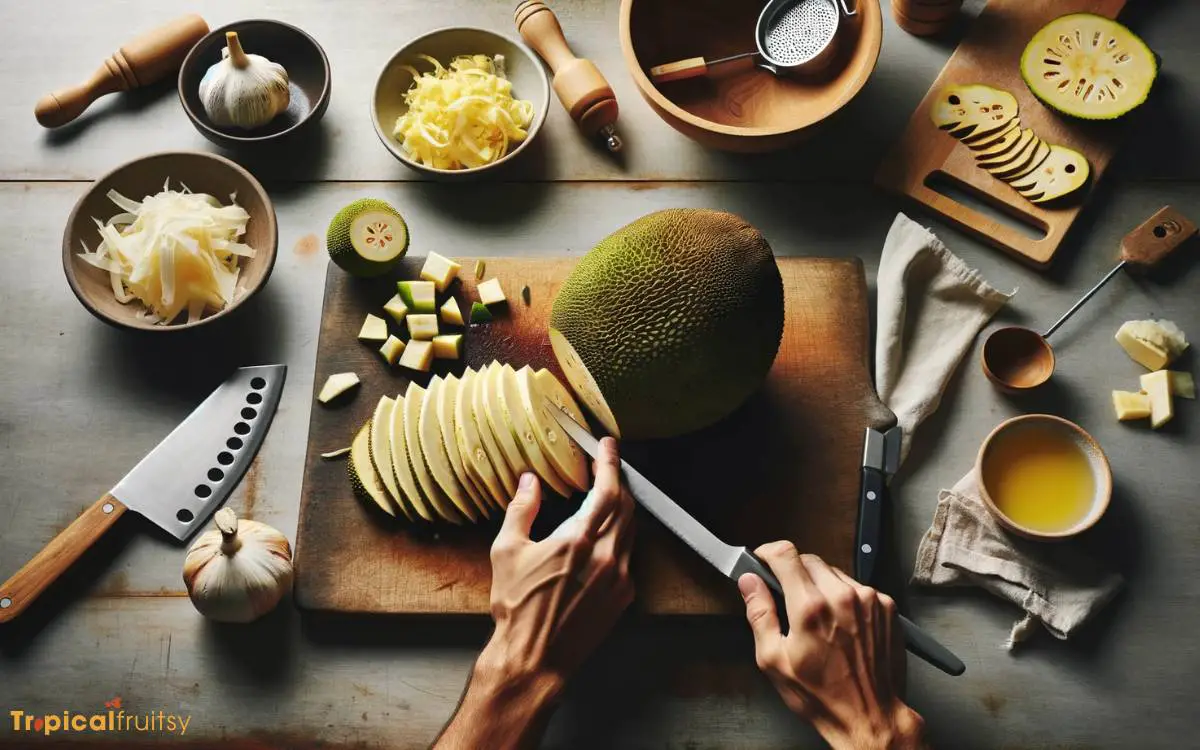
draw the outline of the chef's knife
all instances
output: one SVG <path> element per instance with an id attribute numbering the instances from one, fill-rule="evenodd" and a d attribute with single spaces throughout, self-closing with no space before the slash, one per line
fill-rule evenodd
<path id="1" fill-rule="evenodd" d="M 883 519 L 888 498 L 888 482 L 898 469 L 903 431 L 898 424 L 885 432 L 870 428 L 866 428 L 860 492 L 859 517 L 855 544 L 854 577 L 863 584 L 875 585 L 874 577 L 875 567 L 881 551 L 883 532 Z"/>
<path id="2" fill-rule="evenodd" d="M 127 509 L 140 514 L 180 541 L 188 539 L 232 492 L 249 466 L 263 440 L 278 405 L 287 371 L 283 364 L 239 368 L 107 493 L 86 510 L 0 588 L 0 624 L 11 620 L 21 613 L 116 522 Z"/>
<path id="3" fill-rule="evenodd" d="M 631 493 L 638 502 L 677 536 L 722 573 L 735 582 L 745 573 L 754 573 L 761 577 L 772 591 L 781 627 L 786 634 L 788 627 L 782 586 L 766 564 L 744 547 L 735 547 L 721 540 L 625 461 L 621 460 L 622 472 Z M 961 675 L 966 667 L 955 655 L 901 614 L 900 619 L 908 650 L 950 675 Z M 550 412 L 562 428 L 586 453 L 594 458 L 598 455 L 598 440 L 556 404 L 547 399 Z"/>

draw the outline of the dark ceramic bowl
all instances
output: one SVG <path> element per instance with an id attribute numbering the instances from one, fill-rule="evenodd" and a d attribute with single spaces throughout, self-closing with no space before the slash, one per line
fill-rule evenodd
<path id="1" fill-rule="evenodd" d="M 178 91 L 183 108 L 198 131 L 217 145 L 233 149 L 252 144 L 276 141 L 310 127 L 321 118 L 328 106 L 331 88 L 330 66 L 324 50 L 312 37 L 298 28 L 282 22 L 270 20 L 243 20 L 213 30 L 198 42 L 183 60 L 178 79 Z M 249 130 L 216 126 L 207 116 L 199 98 L 200 81 L 211 66 L 220 61 L 227 31 L 236 31 L 246 52 L 262 56 L 283 66 L 289 77 L 290 101 L 288 109 L 260 128 Z"/>
<path id="2" fill-rule="evenodd" d="M 71 289 L 87 310 L 103 321 L 121 328 L 162 332 L 175 331 L 206 325 L 227 315 L 259 291 L 270 277 L 277 254 L 277 224 L 272 202 L 259 182 L 246 170 L 224 157 L 202 152 L 166 152 L 139 158 L 126 163 L 98 179 L 78 201 L 69 216 L 63 237 L 62 258 L 64 271 Z M 122 211 L 106 195 L 111 189 L 135 201 L 160 192 L 169 177 L 172 189 L 185 184 L 195 192 L 213 195 L 227 205 L 229 195 L 236 193 L 238 202 L 250 215 L 242 241 L 257 250 L 254 258 L 241 258 L 239 282 L 246 292 L 220 312 L 207 315 L 189 324 L 185 316 L 178 322 L 162 325 L 139 318 L 144 307 L 136 301 L 121 305 L 112 291 L 108 274 L 77 257 L 85 244 L 93 251 L 101 240 L 93 218 L 103 222 Z"/>

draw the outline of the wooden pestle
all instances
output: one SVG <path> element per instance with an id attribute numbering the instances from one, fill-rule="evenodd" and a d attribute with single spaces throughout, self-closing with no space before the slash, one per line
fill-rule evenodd
<path id="1" fill-rule="evenodd" d="M 576 57 L 569 48 L 560 25 L 553 11 L 541 0 L 521 0 L 514 12 L 514 18 L 521 37 L 547 62 L 554 74 L 553 87 L 557 96 L 572 118 L 588 137 L 601 139 L 609 150 L 615 152 L 621 149 L 622 143 L 614 128 L 618 115 L 618 105 L 613 90 L 599 70 L 591 61 Z"/>
<path id="2" fill-rule="evenodd" d="M 198 15 L 190 14 L 178 18 L 138 36 L 123 46 L 103 63 L 88 80 L 76 86 L 56 91 L 41 98 L 35 106 L 35 116 L 41 125 L 48 128 L 56 128 L 73 121 L 96 99 L 107 94 L 145 86 L 161 80 L 178 69 L 187 53 L 209 30 L 207 23 Z"/>

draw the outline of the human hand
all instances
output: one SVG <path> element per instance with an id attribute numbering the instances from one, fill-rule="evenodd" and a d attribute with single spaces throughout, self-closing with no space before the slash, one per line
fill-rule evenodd
<path id="1" fill-rule="evenodd" d="M 895 603 L 890 597 L 857 582 L 814 555 L 800 555 L 791 543 L 784 541 L 763 545 L 754 553 L 771 568 L 782 585 L 790 630 L 787 636 L 782 635 L 775 605 L 767 585 L 755 574 L 745 574 L 737 581 L 746 603 L 747 618 L 754 634 L 757 662 L 792 711 L 811 722 L 834 748 L 923 748 L 923 720 L 899 698 L 904 679 L 905 655 L 902 630 L 897 625 Z"/>

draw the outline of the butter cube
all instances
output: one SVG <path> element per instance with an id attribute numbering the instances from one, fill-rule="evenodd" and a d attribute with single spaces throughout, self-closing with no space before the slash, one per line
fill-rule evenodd
<path id="1" fill-rule="evenodd" d="M 1194 378 L 1191 373 L 1178 371 L 1168 371 L 1168 377 L 1170 382 L 1171 394 L 1175 396 L 1190 399 L 1196 399 L 1196 390 Z"/>
<path id="2" fill-rule="evenodd" d="M 1112 395 L 1117 420 L 1124 421 L 1147 418 L 1151 416 L 1151 404 L 1149 396 L 1145 393 L 1113 390 Z"/>
<path id="3" fill-rule="evenodd" d="M 1188 347 L 1188 343 L 1182 331 L 1173 322 L 1166 320 L 1143 320 L 1139 321 L 1128 321 L 1121 326 L 1116 335 L 1116 340 L 1132 359 L 1152 371 L 1164 368 L 1180 355 Z"/>
<path id="4" fill-rule="evenodd" d="M 1173 416 L 1173 408 L 1170 379 L 1167 371 L 1159 370 L 1141 376 L 1140 381 L 1142 390 L 1149 398 L 1151 409 L 1151 426 L 1157 429 L 1169 421 Z"/>

